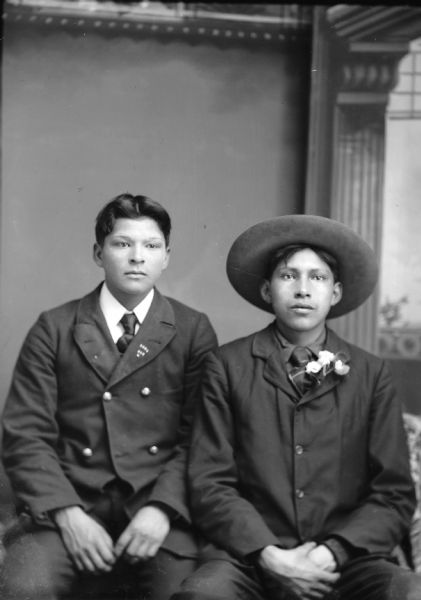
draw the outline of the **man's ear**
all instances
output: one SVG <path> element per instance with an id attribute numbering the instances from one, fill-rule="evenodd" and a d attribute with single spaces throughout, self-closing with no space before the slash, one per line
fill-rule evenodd
<path id="1" fill-rule="evenodd" d="M 270 288 L 270 283 L 268 280 L 264 280 L 260 287 L 260 292 L 263 299 L 266 303 L 271 304 L 272 302 L 272 296 Z"/>
<path id="2" fill-rule="evenodd" d="M 331 306 L 335 305 L 342 299 L 342 295 L 343 291 L 342 284 L 339 282 L 335 282 L 334 284 L 332 297 Z"/>
<path id="3" fill-rule="evenodd" d="M 103 267 L 102 258 L 102 247 L 97 243 L 95 243 L 93 247 L 93 257 L 94 261 L 99 267 Z"/>
<path id="4" fill-rule="evenodd" d="M 166 256 L 164 262 L 163 270 L 166 270 L 169 264 L 170 258 L 170 248 L 169 245 L 166 249 Z"/>

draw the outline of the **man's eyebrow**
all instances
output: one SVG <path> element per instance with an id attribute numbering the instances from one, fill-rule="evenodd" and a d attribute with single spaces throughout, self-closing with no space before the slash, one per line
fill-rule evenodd
<path id="1" fill-rule="evenodd" d="M 305 269 L 310 271 L 311 272 L 321 272 L 319 271 L 327 272 L 331 271 L 330 267 L 328 266 L 322 266 L 318 267 L 312 267 L 309 269 Z M 280 270 L 298 271 L 301 270 L 299 267 L 294 267 L 283 264 L 276 267 Z"/>
<path id="2" fill-rule="evenodd" d="M 159 237 L 150 237 L 149 238 L 145 238 L 142 240 L 146 243 L 153 242 L 165 243 L 165 241 L 163 238 Z"/>

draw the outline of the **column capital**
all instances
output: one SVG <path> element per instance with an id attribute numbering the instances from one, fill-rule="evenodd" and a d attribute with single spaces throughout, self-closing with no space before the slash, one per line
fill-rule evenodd
<path id="1" fill-rule="evenodd" d="M 370 6 L 341 4 L 327 7 L 317 7 L 314 13 L 309 135 L 305 211 L 332 217 L 348 225 L 360 234 L 380 256 L 383 191 L 385 113 L 390 91 L 395 87 L 399 62 L 409 51 L 410 42 L 421 35 L 421 8 L 406 6 Z M 333 322 L 335 330 L 352 342 L 372 351 L 377 349 L 378 292 L 375 292 L 366 303 L 356 311 Z"/>
<path id="2" fill-rule="evenodd" d="M 406 54 L 406 51 L 386 55 L 382 53 L 378 54 L 348 51 L 337 66 L 337 104 L 342 105 L 387 105 L 390 91 L 395 87 L 397 80 L 399 60 Z"/>
<path id="3" fill-rule="evenodd" d="M 350 105 L 367 106 L 386 106 L 390 92 L 396 86 L 399 62 L 409 51 L 409 42 L 421 35 L 421 8 L 404 6 L 356 6 L 336 5 L 327 9 L 327 18 L 331 31 L 335 57 L 333 68 L 337 104 L 345 107 Z"/>

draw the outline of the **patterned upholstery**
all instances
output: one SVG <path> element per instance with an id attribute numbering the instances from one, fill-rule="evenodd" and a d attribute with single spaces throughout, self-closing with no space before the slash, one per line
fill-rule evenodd
<path id="1" fill-rule="evenodd" d="M 411 471 L 415 486 L 417 495 L 418 503 L 414 516 L 410 535 L 412 559 L 415 572 L 421 572 L 421 416 L 405 413 L 404 416 L 404 423 L 407 434 L 408 446 L 409 447 Z"/>

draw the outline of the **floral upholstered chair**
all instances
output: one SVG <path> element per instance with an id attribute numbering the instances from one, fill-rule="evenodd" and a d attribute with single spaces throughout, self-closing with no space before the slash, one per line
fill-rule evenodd
<path id="1" fill-rule="evenodd" d="M 411 556 L 414 570 L 421 573 L 421 416 L 415 415 L 408 413 L 404 413 L 404 422 L 406 431 L 409 450 L 411 471 L 415 486 L 418 503 L 414 516 L 410 534 Z"/>

